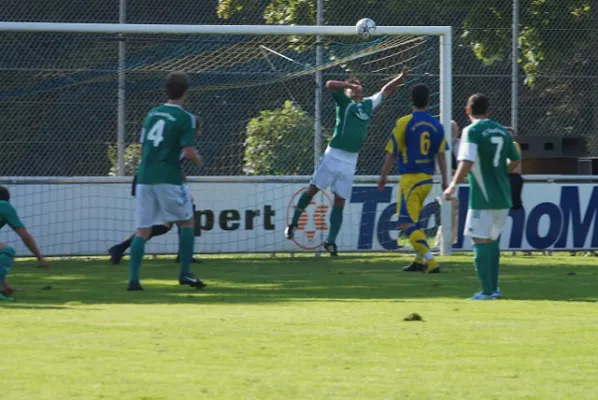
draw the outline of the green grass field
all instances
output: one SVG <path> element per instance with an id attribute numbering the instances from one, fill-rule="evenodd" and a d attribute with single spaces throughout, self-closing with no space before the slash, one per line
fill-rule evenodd
<path id="1" fill-rule="evenodd" d="M 464 301 L 479 287 L 468 255 L 444 259 L 445 274 L 431 275 L 398 272 L 409 258 L 389 253 L 372 255 L 344 255 L 338 258 L 242 256 L 210 257 L 195 271 L 211 286 L 201 291 L 175 285 L 178 267 L 170 258 L 147 262 L 141 272 L 146 292 L 125 292 L 126 266 L 110 266 L 105 259 L 77 260 L 55 260 L 50 271 L 37 270 L 32 262 L 18 261 L 11 272 L 10 282 L 21 289 L 15 303 L 0 303 L 0 317 L 3 361 L 0 366 L 2 397 L 9 399 L 446 399 L 597 399 L 598 393 L 598 267 L 595 258 L 561 256 L 503 257 L 502 288 L 505 300 L 482 302 Z M 424 322 L 407 322 L 402 319 L 410 313 L 420 313 Z"/>

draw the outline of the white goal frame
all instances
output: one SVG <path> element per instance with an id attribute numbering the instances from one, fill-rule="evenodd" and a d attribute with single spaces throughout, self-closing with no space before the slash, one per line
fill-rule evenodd
<path id="1" fill-rule="evenodd" d="M 115 34 L 137 34 L 141 33 L 152 34 L 190 35 L 213 34 L 218 35 L 305 36 L 357 36 L 356 26 L 300 26 L 278 25 L 176 25 L 154 24 L 123 24 L 28 22 L 16 22 L 0 21 L 0 32 L 94 33 Z M 377 26 L 375 36 L 438 36 L 440 44 L 439 54 L 440 58 L 440 116 L 441 122 L 444 127 L 447 143 L 451 143 L 452 99 L 452 26 Z M 440 251 L 441 255 L 452 255 L 452 240 L 451 236 L 452 228 L 452 210 L 450 202 L 442 202 L 441 211 L 441 220 L 443 236 L 442 245 Z M 451 179 L 452 164 L 452 157 L 446 157 L 448 179 Z M 124 137 L 124 124 L 119 123 L 119 139 Z M 119 159 L 124 153 L 124 146 L 119 146 Z M 124 102 L 124 93 L 119 96 L 119 101 Z M 119 86 L 123 86 L 121 80 L 119 75 Z M 119 119 L 123 119 L 124 115 L 119 114 Z"/>

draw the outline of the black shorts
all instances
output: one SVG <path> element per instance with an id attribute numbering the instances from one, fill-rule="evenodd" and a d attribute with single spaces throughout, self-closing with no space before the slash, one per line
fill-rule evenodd
<path id="1" fill-rule="evenodd" d="M 522 199 L 522 190 L 524 181 L 521 175 L 516 173 L 510 173 L 509 176 L 510 183 L 512 194 L 512 202 L 513 204 L 512 209 L 517 210 L 523 208 Z"/>

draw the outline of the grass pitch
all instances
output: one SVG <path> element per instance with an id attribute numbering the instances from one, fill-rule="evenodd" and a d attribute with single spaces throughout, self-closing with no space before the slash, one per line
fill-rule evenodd
<path id="1" fill-rule="evenodd" d="M 51 271 L 36 270 L 31 262 L 17 261 L 10 276 L 12 285 L 22 288 L 15 303 L 0 303 L 0 319 L 3 361 L 0 365 L 3 398 L 16 399 L 476 399 L 596 399 L 598 395 L 598 269 L 596 258 L 557 256 L 518 257 L 504 256 L 501 285 L 505 300 L 481 302 L 464 301 L 479 287 L 468 255 L 442 260 L 445 273 L 437 275 L 398 272 L 409 258 L 389 253 L 381 255 L 342 255 L 338 258 L 241 256 L 209 257 L 194 271 L 210 285 L 203 292 L 175 285 L 178 267 L 170 258 L 146 262 L 141 273 L 146 292 L 125 292 L 126 266 L 110 266 L 105 259 L 54 261 Z M 404 316 L 418 312 L 425 321 L 405 322 Z"/>

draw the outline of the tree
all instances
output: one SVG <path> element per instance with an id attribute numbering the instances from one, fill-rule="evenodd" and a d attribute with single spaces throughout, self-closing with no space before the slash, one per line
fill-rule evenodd
<path id="1" fill-rule="evenodd" d="M 281 108 L 260 111 L 259 116 L 252 118 L 248 123 L 246 128 L 245 151 L 243 172 L 248 175 L 294 175 L 309 174 L 313 169 L 313 141 L 314 121 L 302 110 L 290 101 L 285 101 Z"/>
<path id="2" fill-rule="evenodd" d="M 131 176 L 136 174 L 136 173 L 141 156 L 141 145 L 137 143 L 136 144 L 132 144 L 126 147 L 124 157 L 124 172 L 126 176 Z M 117 145 L 108 147 L 108 158 L 110 162 L 111 167 L 109 172 L 109 176 L 118 176 L 118 149 Z"/>

